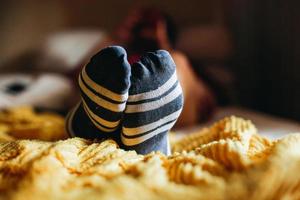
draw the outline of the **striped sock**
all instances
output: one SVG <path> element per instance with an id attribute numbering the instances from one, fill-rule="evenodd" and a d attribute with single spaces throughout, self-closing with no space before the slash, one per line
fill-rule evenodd
<path id="1" fill-rule="evenodd" d="M 127 56 L 125 51 L 122 47 L 114 46 L 112 47 L 108 47 L 102 50 L 91 58 L 90 62 L 82 69 L 78 80 L 81 92 L 82 100 L 69 114 L 67 117 L 66 128 L 68 133 L 72 136 L 77 136 L 87 138 L 119 138 L 120 126 L 121 120 L 128 96 L 128 91 L 130 84 L 130 66 L 127 60 Z"/>
<path id="2" fill-rule="evenodd" d="M 133 64 L 131 68 L 131 85 L 129 91 L 129 95 L 123 119 L 122 127 L 121 140 L 125 149 L 131 149 L 135 150 L 139 153 L 144 154 L 154 151 L 160 151 L 166 154 L 170 153 L 169 152 L 168 138 L 167 133 L 175 123 L 180 114 L 183 104 L 183 97 L 181 87 L 177 79 L 175 67 L 175 64 L 168 52 L 160 49 L 159 51 L 148 53 L 143 56 L 139 62 Z"/>

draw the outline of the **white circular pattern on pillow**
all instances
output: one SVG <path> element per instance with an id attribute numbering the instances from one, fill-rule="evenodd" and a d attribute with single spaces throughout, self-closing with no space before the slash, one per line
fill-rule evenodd
<path id="1" fill-rule="evenodd" d="M 35 76 L 31 75 L 23 74 L 8 74 L 0 75 L 0 108 L 13 107 L 11 106 L 28 105 L 50 109 L 67 109 L 67 102 L 70 97 L 72 93 L 72 86 L 70 81 L 66 78 L 60 75 L 47 73 Z M 14 86 L 16 90 L 13 89 Z"/>

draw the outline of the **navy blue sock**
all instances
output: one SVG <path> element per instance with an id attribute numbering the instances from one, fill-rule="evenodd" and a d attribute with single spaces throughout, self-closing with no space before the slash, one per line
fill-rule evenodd
<path id="1" fill-rule="evenodd" d="M 145 154 L 154 151 L 160 151 L 166 154 L 169 154 L 167 133 L 175 123 L 180 114 L 183 104 L 183 97 L 181 87 L 176 75 L 176 67 L 174 62 L 169 53 L 163 50 L 160 50 L 155 52 L 150 52 L 144 55 L 139 62 L 135 63 L 131 66 L 131 85 L 129 90 L 129 94 L 123 119 L 122 126 L 121 140 L 124 148 L 136 150 L 138 153 Z"/>
<path id="2" fill-rule="evenodd" d="M 128 91 L 130 84 L 130 65 L 127 60 L 127 55 L 123 47 L 113 46 L 112 47 L 108 47 L 102 50 L 91 58 L 90 62 L 82 69 L 78 80 L 81 92 L 82 100 L 67 116 L 66 125 L 67 132 L 72 136 L 76 136 L 86 138 L 118 138 L 119 136 L 121 121 L 128 97 Z"/>
<path id="3" fill-rule="evenodd" d="M 167 133 L 175 123 L 181 111 L 183 103 L 182 91 L 176 75 L 175 64 L 168 52 L 162 50 L 148 53 L 141 58 L 140 62 L 135 63 L 131 67 L 127 61 L 126 53 L 124 49 L 120 47 L 109 47 L 102 50 L 92 58 L 90 62 L 84 67 L 79 77 L 79 84 L 81 91 L 82 100 L 74 109 L 69 112 L 66 122 L 66 129 L 71 136 L 76 136 L 91 139 L 102 139 L 111 138 L 117 141 L 125 149 L 135 150 L 139 153 L 146 154 L 152 151 L 160 151 L 166 154 L 169 152 L 169 145 Z"/>

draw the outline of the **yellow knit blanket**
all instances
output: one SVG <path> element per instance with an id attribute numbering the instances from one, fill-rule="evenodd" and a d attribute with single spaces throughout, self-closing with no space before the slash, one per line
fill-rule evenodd
<path id="1" fill-rule="evenodd" d="M 300 134 L 291 134 L 279 140 L 271 141 L 259 135 L 254 125 L 249 121 L 235 117 L 228 117 L 216 123 L 211 127 L 203 129 L 172 142 L 172 156 L 166 156 L 156 152 L 146 155 L 138 155 L 133 151 L 125 151 L 119 148 L 113 140 L 97 141 L 91 141 L 78 138 L 67 139 L 54 142 L 44 142 L 36 140 L 19 140 L 0 142 L 0 199 L 102 199 L 126 199 L 130 200 L 137 199 L 183 199 L 187 200 L 202 199 L 300 199 Z"/>

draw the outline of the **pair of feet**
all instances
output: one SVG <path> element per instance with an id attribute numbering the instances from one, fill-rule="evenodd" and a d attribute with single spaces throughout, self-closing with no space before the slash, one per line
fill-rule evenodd
<path id="1" fill-rule="evenodd" d="M 123 148 L 129 150 L 135 150 L 139 153 L 144 154 L 154 151 L 160 151 L 166 154 L 169 154 L 169 143 L 167 133 L 175 123 L 180 114 L 183 104 L 182 90 L 176 75 L 176 67 L 174 62 L 170 55 L 167 51 L 161 50 L 147 53 L 137 62 L 131 65 L 128 63 L 126 51 L 122 47 L 116 46 L 111 46 L 102 50 L 92 57 L 90 61 L 82 70 L 79 76 L 79 84 L 81 92 L 81 100 L 75 108 L 71 110 L 67 117 L 66 125 L 67 131 L 71 136 L 81 137 L 91 139 L 105 139 L 109 138 L 113 139 Z"/>

